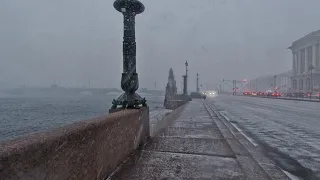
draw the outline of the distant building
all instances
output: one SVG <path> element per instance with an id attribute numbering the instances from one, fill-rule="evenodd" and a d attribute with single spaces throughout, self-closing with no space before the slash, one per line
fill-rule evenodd
<path id="1" fill-rule="evenodd" d="M 260 92 L 264 92 L 268 90 L 272 90 L 273 92 L 276 88 L 278 92 L 282 92 L 284 93 L 291 92 L 291 81 L 292 71 L 290 70 L 276 75 L 270 75 L 259 77 L 255 79 L 249 80 L 245 86 L 245 89 L 248 91 L 254 92 L 255 91 Z"/>
<path id="2" fill-rule="evenodd" d="M 311 82 L 313 83 L 314 91 L 318 91 L 320 84 L 320 51 L 319 47 L 320 35 L 320 30 L 312 32 L 311 33 L 293 42 L 289 48 L 292 52 L 292 75 L 291 79 L 292 85 L 292 92 L 306 92 L 311 90 Z M 312 72 L 313 76 L 311 81 L 311 69 L 313 69 Z"/>
<path id="3" fill-rule="evenodd" d="M 273 76 L 263 76 L 255 79 L 249 80 L 248 79 L 246 86 L 245 84 L 245 89 L 246 91 L 255 92 L 255 91 L 260 92 L 265 92 L 267 90 L 272 89 L 273 83 Z"/>
<path id="4" fill-rule="evenodd" d="M 288 92 L 292 92 L 291 85 L 292 70 L 289 70 L 289 71 L 281 73 L 277 75 L 276 76 L 276 86 L 278 91 L 287 93 Z"/>

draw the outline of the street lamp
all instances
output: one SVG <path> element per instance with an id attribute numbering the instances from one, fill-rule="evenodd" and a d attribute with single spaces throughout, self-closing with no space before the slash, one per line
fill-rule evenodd
<path id="1" fill-rule="evenodd" d="M 197 79 L 196 90 L 198 94 L 199 92 L 199 74 L 197 72 Z"/>
<path id="2" fill-rule="evenodd" d="M 258 84 L 258 79 L 256 79 L 256 85 L 255 83 L 256 88 L 256 92 L 258 92 L 258 87 L 257 82 Z"/>
<path id="3" fill-rule="evenodd" d="M 188 71 L 188 63 L 186 60 L 185 64 L 186 68 L 186 73 L 183 77 L 184 81 L 184 89 L 183 93 L 184 95 L 188 95 L 187 89 L 187 85 Z"/>
<path id="4" fill-rule="evenodd" d="M 277 76 L 275 74 L 274 79 L 274 90 L 276 93 L 276 78 Z"/>
<path id="5" fill-rule="evenodd" d="M 188 76 L 188 62 L 186 60 L 185 64 L 186 68 L 186 76 Z"/>
<path id="6" fill-rule="evenodd" d="M 295 84 L 294 77 L 292 76 L 289 77 L 290 83 L 290 84 L 289 90 L 290 96 L 289 95 L 290 99 L 293 94 L 293 90 L 295 92 L 296 91 L 295 88 L 296 85 Z"/>
<path id="7" fill-rule="evenodd" d="M 312 70 L 315 69 L 313 65 L 311 64 L 309 67 L 310 72 L 311 76 L 310 74 L 311 77 L 310 82 L 310 90 L 311 88 L 310 95 L 310 99 L 311 101 L 311 97 L 313 92 L 313 77 Z"/>
<path id="8" fill-rule="evenodd" d="M 119 104 L 123 108 L 137 108 L 141 105 L 146 107 L 146 100 L 136 93 L 136 90 L 139 88 L 138 75 L 136 72 L 136 53 L 135 30 L 135 16 L 143 12 L 145 8 L 141 2 L 137 0 L 116 0 L 113 4 L 114 8 L 118 11 L 123 14 L 124 20 L 124 24 L 123 47 L 123 71 L 121 79 L 121 88 L 125 91 L 117 100 L 113 100 L 111 109 L 116 109 Z"/>

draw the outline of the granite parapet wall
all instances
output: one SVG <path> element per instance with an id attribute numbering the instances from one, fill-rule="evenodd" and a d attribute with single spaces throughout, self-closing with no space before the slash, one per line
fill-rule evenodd
<path id="1" fill-rule="evenodd" d="M 179 95 L 174 95 L 176 96 L 169 97 L 164 100 L 164 107 L 167 109 L 175 109 L 183 105 L 192 100 L 191 96 Z"/>
<path id="2" fill-rule="evenodd" d="M 85 179 L 103 179 L 107 177 L 144 141 L 150 136 L 149 131 L 149 108 L 145 108 L 130 110 L 124 110 L 110 114 L 106 116 L 94 118 L 60 128 L 51 131 L 33 134 L 16 139 L 4 142 L 0 146 L 0 180 L 15 179 L 22 179 L 26 180 L 37 179 L 54 179 L 59 180 L 70 179 L 74 180 Z"/>
<path id="3" fill-rule="evenodd" d="M 159 121 L 157 123 L 155 126 L 155 129 L 154 129 L 152 134 L 150 135 L 153 137 L 165 130 L 171 123 L 179 117 L 181 113 L 184 109 L 186 107 L 187 103 L 183 103 L 185 104 L 181 105 L 173 110 L 173 111 L 167 114 Z"/>

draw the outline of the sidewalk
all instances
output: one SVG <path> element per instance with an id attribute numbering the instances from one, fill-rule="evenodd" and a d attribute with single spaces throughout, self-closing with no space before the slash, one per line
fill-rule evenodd
<path id="1" fill-rule="evenodd" d="M 289 179 L 282 171 L 275 166 L 273 162 L 261 155 L 250 142 L 229 123 L 221 119 L 222 117 L 216 113 L 213 107 L 201 100 L 192 100 L 186 107 L 178 119 L 173 122 L 164 132 L 151 139 L 134 154 L 122 165 L 118 169 L 108 180 L 150 180 L 154 179 L 165 180 L 175 180 L 208 179 L 240 180 L 249 179 L 256 180 L 278 179 L 276 180 Z"/>

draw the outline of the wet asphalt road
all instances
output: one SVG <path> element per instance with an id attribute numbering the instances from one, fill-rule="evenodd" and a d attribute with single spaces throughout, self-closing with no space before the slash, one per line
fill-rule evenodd
<path id="1" fill-rule="evenodd" d="M 250 136 L 259 144 L 265 146 L 270 156 L 273 156 L 283 168 L 302 177 L 312 177 L 312 179 L 320 179 L 320 103 L 295 101 L 287 100 L 269 99 L 252 97 L 238 96 L 221 95 L 217 97 L 206 99 L 218 109 L 221 114 L 225 116 L 228 120 L 239 126 L 244 132 Z"/>

